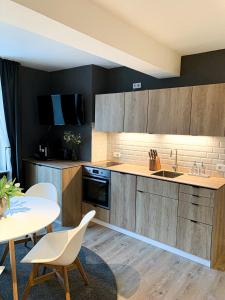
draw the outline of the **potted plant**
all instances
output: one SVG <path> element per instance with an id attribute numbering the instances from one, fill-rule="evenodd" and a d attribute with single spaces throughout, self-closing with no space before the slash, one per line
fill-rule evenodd
<path id="1" fill-rule="evenodd" d="M 4 216 L 4 214 L 7 208 L 10 208 L 10 199 L 15 196 L 20 196 L 25 195 L 22 193 L 22 189 L 20 187 L 20 183 L 15 183 L 16 178 L 12 181 L 8 181 L 6 176 L 3 176 L 0 180 L 0 218 Z"/>
<path id="2" fill-rule="evenodd" d="M 66 143 L 68 147 L 71 152 L 71 157 L 74 161 L 78 160 L 79 146 L 80 145 L 82 141 L 81 136 L 80 134 L 76 134 L 71 131 L 65 131 L 64 134 L 64 140 Z"/>

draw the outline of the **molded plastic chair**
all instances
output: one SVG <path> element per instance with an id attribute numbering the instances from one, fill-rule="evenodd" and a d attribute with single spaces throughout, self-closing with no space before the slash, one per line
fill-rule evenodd
<path id="1" fill-rule="evenodd" d="M 5 267 L 4 266 L 0 266 L 0 275 L 1 275 Z"/>
<path id="2" fill-rule="evenodd" d="M 49 183 L 39 183 L 32 186 L 27 190 L 25 194 L 26 196 L 41 197 L 57 202 L 58 202 L 58 196 L 56 188 L 53 184 Z M 24 241 L 26 248 L 27 246 L 28 239 L 29 235 L 30 237 L 33 242 L 33 244 L 35 244 L 37 240 L 37 236 L 35 232 L 34 234 L 28 235 L 23 239 L 21 241 L 17 241 L 17 243 L 23 243 Z M 6 258 L 9 251 L 9 247 L 7 243 L 6 245 L 0 262 L 0 265 L 4 264 Z M 52 232 L 52 226 L 51 224 L 46 227 L 47 232 Z"/>
<path id="3" fill-rule="evenodd" d="M 0 275 L 1 275 L 5 267 L 4 266 L 0 266 Z M 1 296 L 0 294 L 0 299 L 2 299 Z"/>
<path id="4" fill-rule="evenodd" d="M 25 194 L 26 196 L 41 197 L 57 202 L 58 201 L 58 197 L 56 188 L 53 184 L 49 183 L 38 183 L 32 186 L 27 190 Z"/>
<path id="5" fill-rule="evenodd" d="M 29 188 L 26 192 L 25 195 L 27 196 L 36 197 L 40 197 L 57 202 L 58 202 L 58 196 L 56 188 L 52 183 L 37 183 Z M 30 236 L 34 244 L 35 244 L 37 239 L 36 234 L 34 234 Z M 52 226 L 51 224 L 47 226 L 46 229 L 48 233 L 54 231 L 52 230 Z M 27 246 L 27 242 L 25 242 L 25 246 Z"/>
<path id="6" fill-rule="evenodd" d="M 68 278 L 68 274 L 67 272 L 75 268 L 78 268 L 84 281 L 87 286 L 88 280 L 86 274 L 80 261 L 78 257 L 77 257 L 80 251 L 84 235 L 87 227 L 92 218 L 94 217 L 96 212 L 93 210 L 86 214 L 83 218 L 78 227 L 70 230 L 49 233 L 43 237 L 21 261 L 23 263 L 33 263 L 33 268 L 28 280 L 23 296 L 23 300 L 27 299 L 30 289 L 32 286 L 50 279 L 55 276 L 59 279 L 60 283 L 63 283 L 65 291 L 66 300 L 70 300 L 70 294 Z M 38 276 L 38 270 L 41 265 L 48 268 L 53 269 L 53 271 L 44 275 Z"/>

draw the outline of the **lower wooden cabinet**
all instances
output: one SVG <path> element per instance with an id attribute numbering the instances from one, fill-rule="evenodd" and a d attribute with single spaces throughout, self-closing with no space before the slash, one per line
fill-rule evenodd
<path id="1" fill-rule="evenodd" d="M 177 200 L 149 193 L 137 192 L 136 203 L 136 231 L 137 233 L 158 241 L 164 243 L 174 246 L 176 245 L 176 238 L 177 216 L 177 212 L 178 202 Z"/>
<path id="2" fill-rule="evenodd" d="M 82 214 L 85 214 L 92 210 L 95 210 L 96 212 L 95 218 L 96 218 L 105 222 L 109 223 L 110 217 L 109 215 L 110 213 L 108 209 L 100 208 L 102 207 L 95 206 L 89 203 L 83 201 L 82 204 Z"/>
<path id="3" fill-rule="evenodd" d="M 82 186 L 82 167 L 78 166 L 67 168 L 57 168 L 51 167 L 29 162 L 24 162 L 24 166 L 25 184 L 27 188 L 37 183 L 44 182 L 48 182 L 54 184 L 57 190 L 58 194 L 58 202 L 61 208 L 61 213 L 60 218 L 63 226 L 77 226 L 81 219 L 81 208 Z"/>
<path id="4" fill-rule="evenodd" d="M 110 223 L 115 225 L 126 229 L 131 231 L 135 231 L 135 213 L 136 207 L 135 203 L 136 193 L 136 176 L 132 175 L 115 172 L 111 172 L 111 204 L 110 219 Z"/>
<path id="5" fill-rule="evenodd" d="M 212 226 L 197 222 L 190 220 L 184 218 L 178 217 L 177 232 L 177 241 L 176 245 L 179 249 L 183 250 L 192 254 L 206 259 L 210 259 L 211 243 L 212 230 Z"/>

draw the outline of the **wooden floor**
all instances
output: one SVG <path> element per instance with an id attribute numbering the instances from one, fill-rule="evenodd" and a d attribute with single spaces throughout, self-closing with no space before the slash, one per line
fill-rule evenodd
<path id="1" fill-rule="evenodd" d="M 152 246 L 96 224 L 92 224 L 88 229 L 85 238 L 84 246 L 94 251 L 109 264 L 117 280 L 118 292 L 118 300 L 126 299 L 139 300 L 153 300 L 157 299 L 176 300 L 214 300 L 225 300 L 225 272 L 216 271 L 192 262 L 191 261 Z"/>

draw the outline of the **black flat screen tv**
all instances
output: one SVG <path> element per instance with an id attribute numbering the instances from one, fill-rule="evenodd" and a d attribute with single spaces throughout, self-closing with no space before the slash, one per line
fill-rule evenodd
<path id="1" fill-rule="evenodd" d="M 38 104 L 39 120 L 41 125 L 81 125 L 85 123 L 84 104 L 84 100 L 82 94 L 53 94 L 55 95 L 50 95 L 38 96 Z"/>

